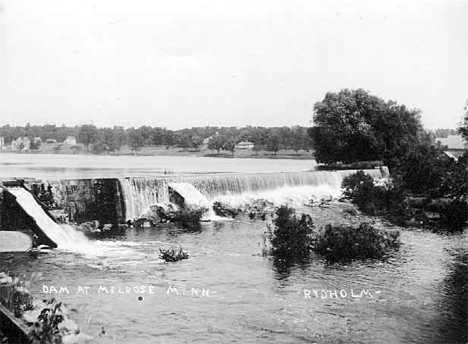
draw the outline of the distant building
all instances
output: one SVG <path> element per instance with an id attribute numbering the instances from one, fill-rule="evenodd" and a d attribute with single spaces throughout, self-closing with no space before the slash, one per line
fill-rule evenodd
<path id="1" fill-rule="evenodd" d="M 461 135 L 448 135 L 448 138 L 437 138 L 434 140 L 447 148 L 444 151 L 445 155 L 450 158 L 456 160 L 464 154 L 468 149 L 465 144 Z"/>
<path id="2" fill-rule="evenodd" d="M 0 137 L 0 146 L 4 146 L 5 144 L 4 137 Z"/>
<path id="3" fill-rule="evenodd" d="M 31 141 L 29 138 L 30 137 L 20 137 L 13 141 L 12 142 L 12 151 L 26 151 L 30 149 Z"/>
<path id="4" fill-rule="evenodd" d="M 448 135 L 448 137 L 446 138 L 436 138 L 435 141 L 440 143 L 442 146 L 446 146 L 450 150 L 456 150 L 461 149 L 459 150 L 464 150 L 466 149 L 464 145 L 463 139 L 461 135 Z"/>
<path id="5" fill-rule="evenodd" d="M 242 141 L 244 142 L 241 142 L 236 145 L 236 149 L 241 150 L 253 149 L 254 145 L 254 143 L 246 141 Z"/>
<path id="6" fill-rule="evenodd" d="M 57 143 L 57 140 L 53 139 L 48 139 L 45 141 L 48 145 L 49 144 Z"/>
<path id="7" fill-rule="evenodd" d="M 66 140 L 62 143 L 69 145 L 76 145 L 77 142 L 75 137 L 73 136 L 68 136 Z"/>

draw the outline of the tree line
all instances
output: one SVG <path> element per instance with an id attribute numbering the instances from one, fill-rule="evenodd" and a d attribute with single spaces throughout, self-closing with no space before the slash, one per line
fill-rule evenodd
<path id="1" fill-rule="evenodd" d="M 67 137 L 72 136 L 88 150 L 98 154 L 106 152 L 114 153 L 120 150 L 124 145 L 128 145 L 133 153 L 137 153 L 143 146 L 163 146 L 167 148 L 175 147 L 190 151 L 196 151 L 200 150 L 205 141 L 209 150 L 216 150 L 218 154 L 223 151 L 234 153 L 237 144 L 241 142 L 252 142 L 253 150 L 257 152 L 263 150 L 276 153 L 281 149 L 288 149 L 293 150 L 297 153 L 301 151 L 309 151 L 311 147 L 311 139 L 307 132 L 308 128 L 300 126 L 286 127 L 263 127 L 259 126 L 231 127 L 219 127 L 213 126 L 188 128 L 177 130 L 171 130 L 166 128 L 146 126 L 126 128 L 119 126 L 99 128 L 92 124 L 87 124 L 73 127 L 50 125 L 32 125 L 28 123 L 24 126 L 15 126 L 5 125 L 0 128 L 0 136 L 4 137 L 5 142 L 10 142 L 20 137 L 29 137 L 34 144 L 31 148 L 37 150 L 40 146 L 33 139 L 39 137 L 43 142 L 51 138 L 59 143 L 64 141 Z"/>

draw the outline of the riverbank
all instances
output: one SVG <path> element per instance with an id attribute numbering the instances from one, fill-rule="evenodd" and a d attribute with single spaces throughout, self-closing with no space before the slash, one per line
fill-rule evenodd
<path id="1" fill-rule="evenodd" d="M 48 144 L 44 143 L 38 150 L 32 150 L 21 152 L 6 150 L 0 151 L 0 154 L 18 154 L 22 155 L 37 154 L 72 155 L 83 155 L 112 156 L 169 156 L 192 157 L 207 157 L 224 158 L 228 159 L 235 158 L 266 159 L 313 159 L 313 155 L 312 151 L 308 152 L 302 151 L 297 152 L 291 149 L 281 149 L 276 153 L 262 150 L 255 152 L 251 149 L 243 149 L 237 150 L 233 153 L 222 151 L 218 154 L 215 150 L 210 150 L 205 147 L 198 150 L 185 150 L 180 148 L 174 147 L 167 148 L 163 146 L 143 146 L 135 155 L 129 146 L 125 145 L 118 151 L 111 153 L 106 152 L 98 154 L 93 154 L 91 148 L 87 152 L 84 147 L 78 150 L 75 145 L 57 144 Z"/>

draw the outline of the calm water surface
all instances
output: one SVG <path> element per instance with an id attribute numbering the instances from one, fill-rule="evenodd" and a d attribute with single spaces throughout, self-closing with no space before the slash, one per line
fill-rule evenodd
<path id="1" fill-rule="evenodd" d="M 189 231 L 171 226 L 129 230 L 111 239 L 92 239 L 97 251 L 85 255 L 58 251 L 35 258 L 22 254 L 0 254 L 1 270 L 20 271 L 28 278 L 34 272 L 41 272 L 43 276 L 33 278 L 32 293 L 40 297 L 48 297 L 42 286 L 68 287 L 70 293 L 56 296 L 78 311 L 73 317 L 83 323 L 85 316 L 92 317 L 86 332 L 95 335 L 104 327 L 108 334 L 120 343 L 389 343 L 466 343 L 468 264 L 467 234 L 460 234 L 448 236 L 424 232 L 403 231 L 401 249 L 385 262 L 365 262 L 330 266 L 316 258 L 307 264 L 286 266 L 272 258 L 262 257 L 262 236 L 265 230 L 265 222 L 243 219 L 233 221 L 204 223 L 200 231 Z M 159 248 L 167 248 L 174 244 L 180 244 L 190 255 L 190 259 L 174 263 L 163 263 L 158 258 Z M 154 286 L 154 294 L 97 294 L 98 287 L 143 286 Z M 304 291 L 315 289 L 361 293 L 363 288 L 372 294 L 360 297 L 326 298 L 317 297 L 305 298 Z M 190 295 L 192 288 L 209 290 L 209 296 Z M 76 294 L 78 285 L 91 287 L 88 295 Z M 181 294 L 167 293 L 169 287 L 178 288 Z M 182 290 L 186 290 L 188 295 L 182 295 Z"/>
<path id="2" fill-rule="evenodd" d="M 59 179 L 119 177 L 136 176 L 146 177 L 163 175 L 164 173 L 175 174 L 220 173 L 254 173 L 311 171 L 316 164 L 314 160 L 270 159 L 236 159 L 201 157 L 164 156 L 112 156 L 41 154 L 22 154 L 0 153 L 0 178 L 13 178 L 17 177 Z"/>

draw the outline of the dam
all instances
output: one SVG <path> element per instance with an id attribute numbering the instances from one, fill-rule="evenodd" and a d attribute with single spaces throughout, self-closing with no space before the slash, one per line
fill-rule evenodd
<path id="1" fill-rule="evenodd" d="M 38 235 L 38 243 L 54 247 L 70 239 L 51 214 L 47 211 L 48 207 L 42 201 L 48 203 L 51 209 L 60 210 L 68 222 L 79 224 L 84 222 L 97 221 L 102 225 L 107 224 L 116 226 L 138 218 L 148 212 L 152 206 L 172 203 L 171 192 L 175 190 L 182 195 L 187 203 L 204 207 L 211 211 L 212 202 L 221 201 L 237 208 L 256 199 L 264 199 L 276 205 L 286 203 L 296 206 L 301 206 L 312 198 L 336 197 L 340 195 L 341 183 L 344 177 L 355 172 L 351 170 L 342 171 L 325 171 L 243 174 L 211 174 L 176 176 L 108 178 L 104 179 L 46 180 L 31 180 L 21 186 L 10 186 L 7 181 L 3 187 L 7 197 L 1 198 L 8 204 L 17 203 L 16 211 L 6 204 L 0 206 L 4 215 L 3 226 L 12 226 L 12 220 L 6 215 L 18 216 L 17 211 L 21 213 L 21 218 L 28 218 L 28 224 Z M 379 168 L 365 171 L 374 178 L 382 178 L 382 172 Z"/>

